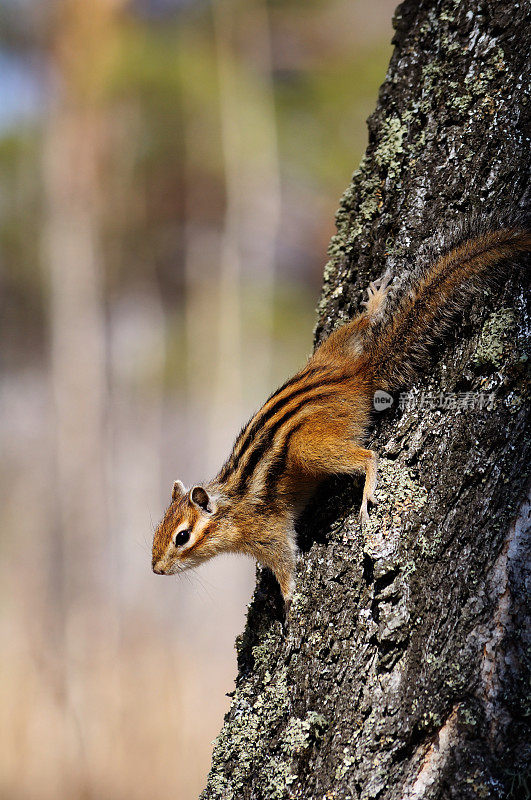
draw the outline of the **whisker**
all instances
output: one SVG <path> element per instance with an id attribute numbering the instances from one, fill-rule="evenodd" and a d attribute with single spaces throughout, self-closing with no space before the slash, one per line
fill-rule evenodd
<path id="1" fill-rule="evenodd" d="M 141 541 L 140 537 L 136 537 L 135 542 L 136 545 L 140 547 L 143 551 L 149 554 L 151 554 L 151 546 L 146 539 L 144 534 Z"/>
<path id="2" fill-rule="evenodd" d="M 196 571 L 195 567 L 188 571 L 191 572 L 196 583 L 200 586 L 204 593 L 213 604 L 214 598 L 208 589 L 206 583 L 203 578 L 200 577 Z M 210 584 L 210 585 L 212 589 L 212 584 Z"/>

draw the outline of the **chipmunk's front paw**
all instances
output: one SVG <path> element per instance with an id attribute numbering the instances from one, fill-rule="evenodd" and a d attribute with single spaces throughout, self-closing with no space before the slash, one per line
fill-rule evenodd
<path id="1" fill-rule="evenodd" d="M 368 509 L 368 501 L 373 505 L 377 505 L 377 501 L 373 493 L 372 493 L 363 499 L 360 509 L 359 516 L 362 527 L 368 523 L 370 519 Z"/>
<path id="2" fill-rule="evenodd" d="M 289 622 L 290 612 L 292 604 L 293 596 L 295 585 L 294 579 L 290 578 L 289 583 L 287 580 L 281 588 L 284 605 L 284 621 L 283 626 L 286 630 Z"/>

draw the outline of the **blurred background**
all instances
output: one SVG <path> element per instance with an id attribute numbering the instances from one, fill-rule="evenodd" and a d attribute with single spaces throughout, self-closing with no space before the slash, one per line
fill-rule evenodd
<path id="1" fill-rule="evenodd" d="M 302 363 L 311 350 L 315 308 L 338 200 L 366 146 L 366 125 L 389 61 L 393 0 L 136 0 L 0 0 L 0 549 L 0 797 L 9 800 L 195 799 L 205 783 L 213 740 L 220 728 L 236 672 L 234 637 L 241 631 L 254 582 L 254 563 L 227 556 L 179 579 L 154 576 L 149 568 L 152 531 L 165 509 L 175 477 L 189 484 L 211 476 L 225 457 L 240 426 L 273 388 Z"/>

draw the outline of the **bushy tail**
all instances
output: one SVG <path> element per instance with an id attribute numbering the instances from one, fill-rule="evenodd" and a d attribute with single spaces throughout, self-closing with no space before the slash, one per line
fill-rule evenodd
<path id="1" fill-rule="evenodd" d="M 429 265 L 415 270 L 394 301 L 391 300 L 382 320 L 374 329 L 366 348 L 370 361 L 374 366 L 377 387 L 394 391 L 411 381 L 420 369 L 429 359 L 430 348 L 447 333 L 457 314 L 466 308 L 475 294 L 505 273 L 499 268 L 520 254 L 531 250 L 531 232 L 527 226 L 517 224 L 476 234 L 462 241 Z"/>

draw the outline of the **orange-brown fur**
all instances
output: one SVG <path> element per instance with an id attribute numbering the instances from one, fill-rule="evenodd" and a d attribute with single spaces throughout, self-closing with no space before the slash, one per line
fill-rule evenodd
<path id="1" fill-rule="evenodd" d="M 303 369 L 269 398 L 241 432 L 225 465 L 212 481 L 188 491 L 179 482 L 175 484 L 171 503 L 155 534 L 153 546 L 153 569 L 160 574 L 172 574 L 199 564 L 222 552 L 246 553 L 274 571 L 287 605 L 291 599 L 296 555 L 295 521 L 317 485 L 328 475 L 360 472 L 366 475 L 360 514 L 363 521 L 367 519 L 367 503 L 374 500 L 378 455 L 362 446 L 369 422 L 374 392 L 378 389 L 394 390 L 412 378 L 426 359 L 429 346 L 441 336 L 472 294 L 489 280 L 494 266 L 531 247 L 531 237 L 524 228 L 508 227 L 500 230 L 484 232 L 459 244 L 426 268 L 414 272 L 398 298 L 389 296 L 389 273 L 370 285 L 364 312 L 331 334 L 316 350 Z M 175 535 L 190 536 L 184 544 L 175 544 Z"/>

